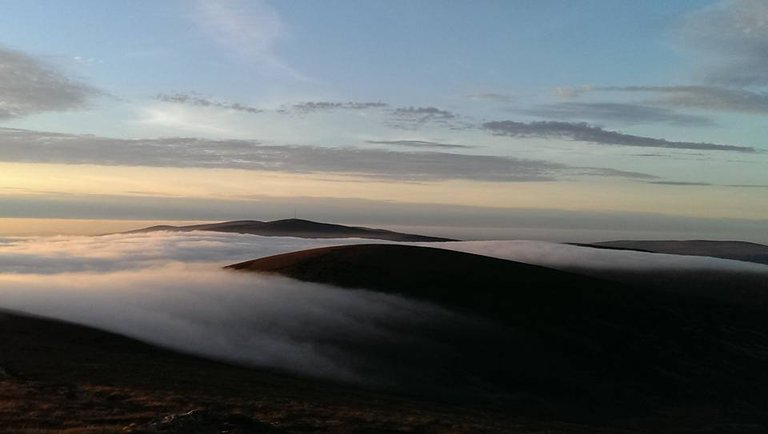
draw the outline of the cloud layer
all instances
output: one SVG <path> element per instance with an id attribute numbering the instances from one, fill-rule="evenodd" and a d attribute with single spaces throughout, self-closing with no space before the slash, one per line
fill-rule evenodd
<path id="1" fill-rule="evenodd" d="M 155 344 L 216 359 L 330 379 L 386 386 L 393 381 L 428 388 L 430 381 L 418 372 L 437 358 L 452 358 L 452 340 L 472 330 L 489 326 L 438 307 L 396 296 L 362 291 L 352 291 L 280 278 L 222 270 L 221 266 L 235 261 L 335 242 L 200 233 L 187 235 L 169 234 L 118 235 L 94 238 L 6 239 L 0 245 L 4 261 L 0 271 L 0 307 L 76 322 L 119 333 Z M 405 367 L 389 366 L 381 352 L 400 357 L 414 364 Z"/>
<path id="2" fill-rule="evenodd" d="M 215 140 L 188 138 L 121 139 L 82 135 L 47 133 L 13 129 L 0 129 L 0 161 L 50 163 L 174 167 L 222 168 L 307 173 L 328 172 L 375 178 L 416 181 L 430 181 L 452 179 L 505 182 L 550 181 L 562 176 L 595 175 L 646 179 L 654 177 L 646 174 L 608 169 L 575 167 L 544 161 L 485 155 L 469 155 L 439 152 L 400 152 L 372 149 L 284 145 L 267 145 L 253 140 Z"/>
<path id="3" fill-rule="evenodd" d="M 0 238 L 0 309 L 11 309 L 81 323 L 183 351 L 253 366 L 266 367 L 310 376 L 384 386 L 400 383 L 412 388 L 430 388 L 439 383 L 442 368 L 467 378 L 451 378 L 472 385 L 473 371 L 465 372 L 461 367 L 470 366 L 460 351 L 475 345 L 492 345 L 504 339 L 504 331 L 491 323 L 469 318 L 436 306 L 396 296 L 359 290 L 348 290 L 282 278 L 223 270 L 221 266 L 247 259 L 313 247 L 364 242 L 371 240 L 311 240 L 232 234 L 196 232 L 190 233 L 151 233 L 86 237 Z M 448 243 L 442 247 L 609 277 L 626 278 L 627 271 L 659 272 L 663 275 L 728 273 L 737 280 L 768 277 L 768 266 L 715 259 L 593 249 L 542 242 L 506 241 Z"/>

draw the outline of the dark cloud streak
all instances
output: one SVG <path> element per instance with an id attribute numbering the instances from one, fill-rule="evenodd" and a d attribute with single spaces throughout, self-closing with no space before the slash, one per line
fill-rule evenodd
<path id="1" fill-rule="evenodd" d="M 633 135 L 607 130 L 585 123 L 573 123 L 553 121 L 543 121 L 526 123 L 506 120 L 487 122 L 481 126 L 495 135 L 518 137 L 527 137 L 565 139 L 607 145 L 697 150 L 749 152 L 756 152 L 750 147 L 694 142 L 683 142 Z"/>
<path id="2" fill-rule="evenodd" d="M 416 140 L 368 140 L 367 143 L 376 144 L 399 146 L 419 148 L 431 148 L 454 149 L 470 149 L 475 147 L 473 146 L 466 145 L 448 144 L 428 141 Z"/>

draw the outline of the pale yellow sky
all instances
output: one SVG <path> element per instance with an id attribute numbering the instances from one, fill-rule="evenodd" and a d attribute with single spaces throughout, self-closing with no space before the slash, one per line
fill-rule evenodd
<path id="1" fill-rule="evenodd" d="M 768 201 L 756 200 L 761 189 L 687 185 L 681 186 L 659 185 L 627 180 L 609 182 L 592 180 L 544 182 L 489 182 L 456 180 L 428 182 L 408 182 L 329 174 L 311 174 L 223 169 L 165 168 L 113 166 L 0 163 L 0 193 L 8 198 L 39 195 L 69 197 L 93 195 L 126 196 L 157 196 L 173 198 L 240 200 L 258 197 L 282 197 L 347 198 L 420 204 L 434 204 L 505 208 L 520 208 L 655 213 L 693 217 L 763 219 L 768 215 Z"/>

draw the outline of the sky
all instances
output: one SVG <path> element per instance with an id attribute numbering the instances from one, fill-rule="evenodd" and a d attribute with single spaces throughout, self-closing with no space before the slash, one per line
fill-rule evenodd
<path id="1" fill-rule="evenodd" d="M 376 225 L 467 238 L 528 238 L 581 241 L 615 238 L 732 238 L 768 242 L 764 229 L 768 215 L 768 120 L 768 3 L 758 0 L 617 1 L 613 0 L 473 1 L 357 1 L 165 0 L 110 1 L 0 0 L 0 233 L 98 233 L 162 222 L 299 217 L 343 223 Z"/>

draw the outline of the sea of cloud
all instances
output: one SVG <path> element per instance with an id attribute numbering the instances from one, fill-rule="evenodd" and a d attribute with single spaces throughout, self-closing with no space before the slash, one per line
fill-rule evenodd
<path id="1" fill-rule="evenodd" d="M 0 309 L 9 309 L 74 322 L 121 334 L 158 345 L 211 358 L 325 378 L 372 384 L 424 380 L 425 367 L 452 360 L 462 364 L 459 344 L 470 342 L 474 335 L 487 334 L 496 326 L 428 303 L 394 295 L 296 281 L 286 278 L 225 270 L 223 266 L 255 258 L 316 247 L 372 242 L 358 239 L 319 240 L 205 232 L 180 233 L 158 232 L 91 237 L 75 236 L 0 238 Z M 676 278 L 681 285 L 693 276 L 737 276 L 733 280 L 768 282 L 768 266 L 720 259 L 597 249 L 535 241 L 488 241 L 433 244 L 431 245 L 610 278 L 635 280 L 640 276 L 651 276 L 648 280 Z"/>

